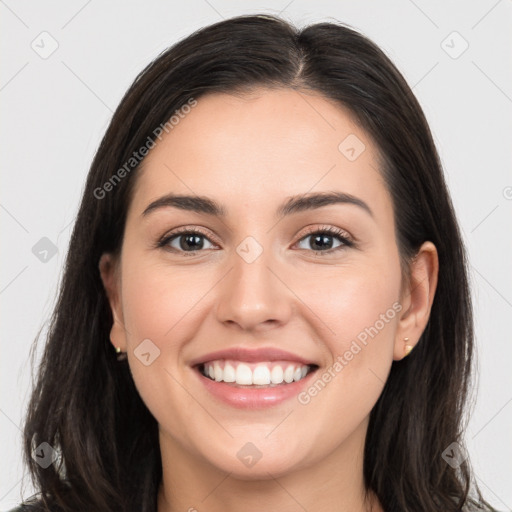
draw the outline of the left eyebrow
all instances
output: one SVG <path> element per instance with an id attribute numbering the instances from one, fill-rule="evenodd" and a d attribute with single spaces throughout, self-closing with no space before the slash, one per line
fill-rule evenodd
<path id="1" fill-rule="evenodd" d="M 290 197 L 277 211 L 277 215 L 284 216 L 303 211 L 317 209 L 326 206 L 337 204 L 348 204 L 358 206 L 373 218 L 373 213 L 370 207 L 361 199 L 347 193 L 339 192 L 322 192 L 318 193 L 313 193 Z"/>
<path id="2" fill-rule="evenodd" d="M 276 216 L 288 216 L 295 213 L 311 210 L 318 209 L 322 207 L 337 204 L 348 204 L 357 206 L 362 209 L 372 217 L 374 217 L 373 213 L 367 203 L 353 195 L 341 192 L 318 192 L 289 197 L 276 211 Z M 158 209 L 165 207 L 172 207 L 184 210 L 225 218 L 226 216 L 226 209 L 213 199 L 205 196 L 198 196 L 167 194 L 149 204 L 141 215 L 145 216 Z"/>

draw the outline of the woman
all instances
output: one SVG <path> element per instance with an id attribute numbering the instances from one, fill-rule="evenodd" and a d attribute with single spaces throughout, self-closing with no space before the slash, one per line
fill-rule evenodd
<path id="1" fill-rule="evenodd" d="M 202 29 L 164 52 L 137 77 L 116 111 L 92 164 L 71 241 L 60 293 L 25 425 L 25 457 L 40 495 L 22 510 L 83 511 L 273 510 L 422 511 L 491 510 L 473 481 L 464 447 L 462 420 L 471 380 L 473 328 L 464 249 L 434 143 L 422 110 L 400 73 L 376 45 L 348 27 L 325 22 L 298 30 L 279 18 L 264 15 L 233 18 Z"/>

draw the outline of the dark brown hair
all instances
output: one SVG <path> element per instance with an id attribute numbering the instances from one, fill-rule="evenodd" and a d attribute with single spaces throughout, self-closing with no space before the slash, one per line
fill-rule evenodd
<path id="1" fill-rule="evenodd" d="M 299 30 L 280 18 L 266 15 L 247 15 L 229 19 L 200 30 L 165 51 L 139 74 L 119 105 L 96 154 L 89 173 L 69 247 L 62 282 L 24 426 L 25 459 L 40 496 L 39 509 L 70 511 L 123 511 L 154 512 L 162 470 L 156 421 L 138 395 L 127 362 L 118 362 L 109 340 L 112 317 L 97 266 L 103 252 L 117 253 L 121 247 L 127 211 L 137 171 L 137 165 L 99 199 L 97 192 L 166 121 L 191 98 L 199 100 L 204 93 L 245 91 L 257 86 L 315 91 L 347 108 L 375 142 L 382 156 L 381 171 L 392 197 L 400 259 L 407 263 L 426 239 L 434 242 L 439 254 L 439 280 L 430 318 L 421 339 L 410 356 L 393 364 L 386 385 L 371 413 L 364 454 L 365 486 L 376 494 L 387 512 L 489 510 L 472 478 L 468 459 L 454 470 L 442 457 L 443 451 L 454 441 L 464 448 L 465 407 L 470 391 L 473 348 L 473 322 L 464 248 L 433 139 L 421 107 L 399 71 L 374 43 L 350 27 L 335 23 L 318 23 Z M 32 459 L 32 450 L 44 441 L 59 451 L 60 460 L 44 469 Z"/>

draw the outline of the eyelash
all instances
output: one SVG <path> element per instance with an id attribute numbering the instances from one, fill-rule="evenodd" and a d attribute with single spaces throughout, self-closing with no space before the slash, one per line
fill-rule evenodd
<path id="1" fill-rule="evenodd" d="M 311 236 L 326 234 L 337 238 L 343 243 L 340 246 L 323 251 L 308 250 L 315 254 L 322 256 L 326 254 L 331 254 L 337 251 L 356 246 L 355 245 L 346 232 L 341 229 L 327 226 L 328 227 L 316 228 L 309 228 L 306 234 L 300 238 L 296 244 Z M 184 227 L 164 236 L 157 242 L 156 247 L 176 253 L 180 253 L 184 255 L 193 256 L 200 252 L 204 252 L 204 250 L 194 251 L 185 251 L 172 248 L 168 245 L 172 240 L 181 236 L 189 234 L 195 234 L 204 237 L 211 243 L 215 244 L 217 243 L 209 239 L 211 237 L 201 230 L 195 227 Z"/>

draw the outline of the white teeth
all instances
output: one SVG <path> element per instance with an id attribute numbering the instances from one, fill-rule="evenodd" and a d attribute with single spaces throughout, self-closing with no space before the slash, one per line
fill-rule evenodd
<path id="1" fill-rule="evenodd" d="M 282 364 L 263 363 L 251 366 L 241 362 L 232 364 L 225 361 L 223 366 L 221 361 L 212 361 L 204 365 L 203 374 L 218 382 L 235 383 L 239 385 L 276 385 L 284 383 L 290 383 L 303 379 L 308 373 L 308 365 L 288 364 L 284 370 Z"/>
<path id="2" fill-rule="evenodd" d="M 236 371 L 236 383 L 242 385 L 249 385 L 253 384 L 252 379 L 252 372 L 249 366 L 245 364 L 238 364 Z"/>
<path id="3" fill-rule="evenodd" d="M 271 377 L 269 368 L 265 366 L 260 365 L 255 368 L 253 372 L 252 379 L 252 383 L 258 385 L 267 385 L 271 383 Z"/>
<path id="4" fill-rule="evenodd" d="M 231 383 L 236 381 L 236 375 L 234 367 L 228 363 L 226 363 L 224 367 L 224 373 L 223 378 L 224 382 L 226 382 Z"/>
<path id="5" fill-rule="evenodd" d="M 290 383 L 293 381 L 294 367 L 291 365 L 289 365 L 284 372 L 284 377 L 283 375 L 284 380 L 286 383 Z"/>
<path id="6" fill-rule="evenodd" d="M 272 369 L 271 376 L 271 380 L 273 384 L 280 384 L 284 381 L 283 374 L 283 370 L 281 366 L 277 365 Z"/>
<path id="7" fill-rule="evenodd" d="M 216 381 L 220 381 L 223 380 L 223 371 L 218 362 L 215 362 L 214 365 L 214 377 Z"/>

